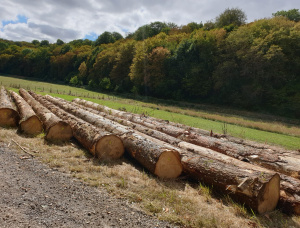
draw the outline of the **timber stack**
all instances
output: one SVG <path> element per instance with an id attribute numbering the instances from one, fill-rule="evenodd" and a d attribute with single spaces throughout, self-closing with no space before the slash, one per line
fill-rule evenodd
<path id="1" fill-rule="evenodd" d="M 0 95 L 0 126 L 5 127 L 15 127 L 18 125 L 19 119 L 19 114 L 16 107 L 7 91 L 6 90 L 3 86 L 1 86 Z"/>

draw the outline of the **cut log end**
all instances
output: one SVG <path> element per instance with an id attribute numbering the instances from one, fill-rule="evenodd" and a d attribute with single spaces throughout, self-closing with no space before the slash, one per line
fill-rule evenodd
<path id="1" fill-rule="evenodd" d="M 43 127 L 42 123 L 37 116 L 33 116 L 28 119 L 27 120 L 20 123 L 20 128 L 21 132 L 22 132 L 29 135 L 36 135 L 42 132 L 43 131 Z"/>
<path id="2" fill-rule="evenodd" d="M 95 155 L 100 159 L 111 160 L 118 159 L 123 155 L 125 150 L 124 147 L 122 140 L 118 137 L 114 135 L 105 135 L 107 136 L 103 136 L 97 143 L 95 147 Z"/>
<path id="3" fill-rule="evenodd" d="M 262 197 L 260 197 L 258 204 L 258 212 L 261 214 L 272 211 L 276 208 L 280 195 L 280 176 L 277 174 L 275 174 L 268 183 L 265 184 L 264 190 L 262 193 Z"/>
<path id="4" fill-rule="evenodd" d="M 73 135 L 72 129 L 71 128 L 68 124 L 62 121 L 60 121 L 49 129 L 45 137 L 46 140 L 53 141 L 69 141 Z"/>
<path id="5" fill-rule="evenodd" d="M 158 177 L 171 179 L 172 178 L 177 178 L 182 172 L 183 168 L 181 162 L 179 153 L 175 151 L 167 150 L 161 154 L 157 163 L 156 164 L 155 173 Z"/>
<path id="6" fill-rule="evenodd" d="M 0 126 L 7 127 L 16 127 L 18 124 L 19 119 L 19 115 L 15 110 L 7 108 L 4 108 L 0 109 Z"/>

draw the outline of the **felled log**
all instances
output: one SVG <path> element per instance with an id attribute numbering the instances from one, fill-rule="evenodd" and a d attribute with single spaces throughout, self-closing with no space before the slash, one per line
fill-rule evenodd
<path id="1" fill-rule="evenodd" d="M 102 160 L 108 160 L 119 159 L 124 153 L 124 146 L 121 139 L 117 136 L 109 133 L 106 131 L 101 130 L 88 123 L 87 122 L 68 113 L 56 106 L 41 96 L 30 91 L 29 93 L 37 100 L 46 107 L 52 112 L 70 125 L 72 129 L 74 137 L 87 149 L 96 157 Z"/>
<path id="2" fill-rule="evenodd" d="M 204 147 L 208 148 L 235 158 L 241 160 L 283 173 L 294 177 L 300 179 L 300 154 L 290 153 L 287 151 L 274 151 L 270 149 L 262 149 L 254 148 L 248 145 L 244 145 L 232 142 L 222 138 L 216 138 L 194 132 L 190 132 L 185 129 L 155 121 L 151 118 L 146 118 L 139 115 L 116 110 L 88 101 L 77 98 L 73 100 L 73 102 L 98 110 L 105 112 L 111 115 L 117 116 L 124 119 L 130 120 L 130 121 L 164 133 L 180 139 L 187 142 Z"/>
<path id="3" fill-rule="evenodd" d="M 180 155 L 178 151 L 172 147 L 164 145 L 161 143 L 155 143 L 148 139 L 138 134 L 132 129 L 127 129 L 123 126 L 117 123 L 96 115 L 75 107 L 74 106 L 60 101 L 46 94 L 45 98 L 66 111 L 96 126 L 114 134 L 118 135 L 122 140 L 126 151 L 135 159 L 148 170 L 159 177 L 164 178 L 175 178 L 179 176 L 182 172 L 182 167 L 180 159 Z"/>
<path id="4" fill-rule="evenodd" d="M 7 127 L 16 127 L 18 124 L 19 118 L 19 114 L 15 105 L 12 101 L 11 97 L 9 95 L 6 90 L 3 86 L 1 86 L 0 97 L 0 126 Z"/>
<path id="5" fill-rule="evenodd" d="M 158 144 L 170 148 L 174 148 L 174 150 L 178 150 L 183 157 L 184 170 L 190 175 L 198 179 L 200 179 L 205 183 L 214 185 L 218 189 L 229 193 L 236 199 L 250 207 L 254 210 L 262 213 L 273 210 L 276 206 L 279 198 L 279 183 L 280 179 L 279 175 L 273 172 L 265 173 L 255 169 L 255 166 L 245 163 L 224 155 L 220 154 L 220 156 L 226 157 L 230 160 L 226 161 L 217 160 L 212 156 L 201 156 L 197 154 L 192 155 L 184 150 L 177 148 L 146 135 L 142 133 L 137 134 L 140 138 L 144 138 L 144 142 L 148 139 L 152 141 L 152 144 Z M 102 117 L 91 113 L 73 105 L 47 95 L 46 98 L 69 112 L 75 113 L 76 109 L 82 115 L 80 116 L 89 119 L 95 124 L 97 119 L 105 119 Z M 121 128 L 118 123 L 113 125 L 116 129 Z M 197 159 L 197 165 L 195 169 L 191 169 Z M 229 171 L 228 173 L 223 171 L 225 166 Z M 207 170 L 209 170 L 210 176 L 206 178 Z M 231 164 L 231 160 L 236 160 L 236 164 Z M 241 166 L 235 165 L 239 163 L 243 165 Z M 137 152 L 140 148 L 135 148 Z"/>
<path id="6" fill-rule="evenodd" d="M 19 111 L 20 116 L 19 127 L 20 131 L 26 134 L 31 135 L 35 135 L 41 133 L 43 130 L 43 125 L 39 118 L 37 116 L 29 104 L 20 96 L 16 93 L 12 91 L 10 91 L 11 96 L 12 96 Z"/>
<path id="7" fill-rule="evenodd" d="M 45 139 L 52 141 L 69 141 L 73 135 L 72 130 L 69 124 L 59 118 L 33 98 L 27 91 L 21 88 L 19 91 L 20 94 L 24 99 L 32 108 L 43 123 L 45 131 Z"/>

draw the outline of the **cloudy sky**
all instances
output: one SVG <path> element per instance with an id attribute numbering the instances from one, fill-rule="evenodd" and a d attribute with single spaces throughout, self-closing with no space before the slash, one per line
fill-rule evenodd
<path id="1" fill-rule="evenodd" d="M 133 32 L 139 27 L 154 21 L 169 22 L 173 22 L 179 25 L 184 25 L 190 22 L 204 22 L 212 20 L 227 8 L 237 7 L 243 10 L 246 14 L 249 22 L 262 18 L 271 17 L 274 12 L 296 8 L 300 8 L 300 0 L 190 0 L 84 0 L 1 0 L 0 9 L 0 38 L 17 41 L 48 40 L 55 43 L 58 38 L 68 42 L 75 39 L 87 39 L 95 40 L 99 35 L 105 31 L 115 31 L 120 33 L 124 36 L 129 32 Z"/>

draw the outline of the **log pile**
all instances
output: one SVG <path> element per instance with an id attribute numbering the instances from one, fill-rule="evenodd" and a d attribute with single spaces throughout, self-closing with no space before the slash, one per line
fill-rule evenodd
<path id="1" fill-rule="evenodd" d="M 230 193 L 232 197 L 236 199 L 260 213 L 268 212 L 275 208 L 279 199 L 279 185 L 280 179 L 279 175 L 274 172 L 270 171 L 264 173 L 260 168 L 218 153 L 210 150 L 210 153 L 201 153 L 199 154 L 191 153 L 184 149 L 177 147 L 173 149 L 176 150 L 181 154 L 181 162 L 186 173 L 195 178 L 213 186 L 217 189 Z M 60 99 L 56 99 L 46 94 L 45 98 L 63 109 L 88 121 L 100 127 L 105 126 L 101 122 L 109 122 L 108 120 L 98 115 L 94 114 L 79 107 L 74 107 L 74 105 Z M 153 145 L 155 143 L 163 145 L 170 148 L 172 145 L 160 141 L 142 133 L 135 131 L 140 137 L 151 140 Z M 138 154 L 142 155 L 145 150 L 145 146 L 140 144 L 141 148 Z M 116 129 L 120 127 L 118 123 L 114 122 L 111 122 Z M 146 129 L 141 126 L 137 129 L 144 129 L 146 134 Z M 141 160 L 146 161 L 144 160 L 150 159 L 145 157 Z M 169 167 L 170 171 L 172 168 L 170 165 Z"/>
<path id="2" fill-rule="evenodd" d="M 12 91 L 10 91 L 11 95 L 17 106 L 19 111 L 20 116 L 19 127 L 20 132 L 22 132 L 29 135 L 35 135 L 41 133 L 43 130 L 43 125 L 39 118 L 37 116 L 29 104 L 20 96 L 16 93 Z"/>
<path id="3" fill-rule="evenodd" d="M 82 102 L 85 100 L 76 99 L 74 100 L 78 102 L 73 103 L 74 105 L 83 104 L 89 104 L 85 106 L 91 107 L 93 108 L 88 108 L 81 105 L 77 107 L 82 108 L 88 111 L 105 117 L 127 126 L 129 126 L 143 133 L 159 139 L 169 143 L 180 148 L 188 150 L 202 155 L 207 156 L 207 154 L 213 155 L 213 157 L 223 161 L 227 161 L 232 164 L 236 164 L 236 159 L 229 159 L 228 156 L 224 156 L 220 153 L 216 153 L 211 150 L 189 143 L 183 141 L 179 138 L 173 137 L 160 131 L 154 130 L 154 127 L 149 128 L 152 123 L 147 123 L 148 128 L 145 125 L 137 124 L 143 122 L 144 118 L 134 114 L 128 113 L 131 118 L 121 118 L 117 117 L 123 115 L 118 115 L 121 111 L 111 109 L 104 106 L 98 105 L 91 102 Z M 286 212 L 291 213 L 300 214 L 300 182 L 299 180 L 289 176 L 281 173 L 280 175 L 282 179 L 281 183 L 281 187 L 279 204 L 281 208 Z M 269 172 L 269 170 L 265 168 L 261 168 L 261 172 Z M 288 154 L 286 151 L 285 153 L 292 157 L 294 153 Z"/>
<path id="4" fill-rule="evenodd" d="M 21 88 L 19 91 L 20 94 L 23 98 L 32 108 L 43 123 L 45 131 L 45 139 L 52 141 L 69 141 L 70 139 L 73 135 L 70 125 L 55 115 L 49 110 L 42 105 L 37 101 L 25 90 Z"/>
<path id="5" fill-rule="evenodd" d="M 30 95 L 46 107 L 52 112 L 63 120 L 67 122 L 72 128 L 74 137 L 87 149 L 95 156 L 102 160 L 106 160 L 119 159 L 123 155 L 124 151 L 124 147 L 122 142 L 120 138 L 115 135 L 111 134 L 106 131 L 98 129 L 92 125 L 74 116 L 62 110 L 45 99 L 40 95 L 38 95 L 31 91 L 29 91 Z"/>
<path id="6" fill-rule="evenodd" d="M 19 119 L 19 114 L 15 105 L 12 101 L 11 97 L 10 96 L 7 92 L 5 88 L 2 86 L 1 85 L 0 96 L 0 126 L 5 127 L 15 127 L 18 125 Z"/>

